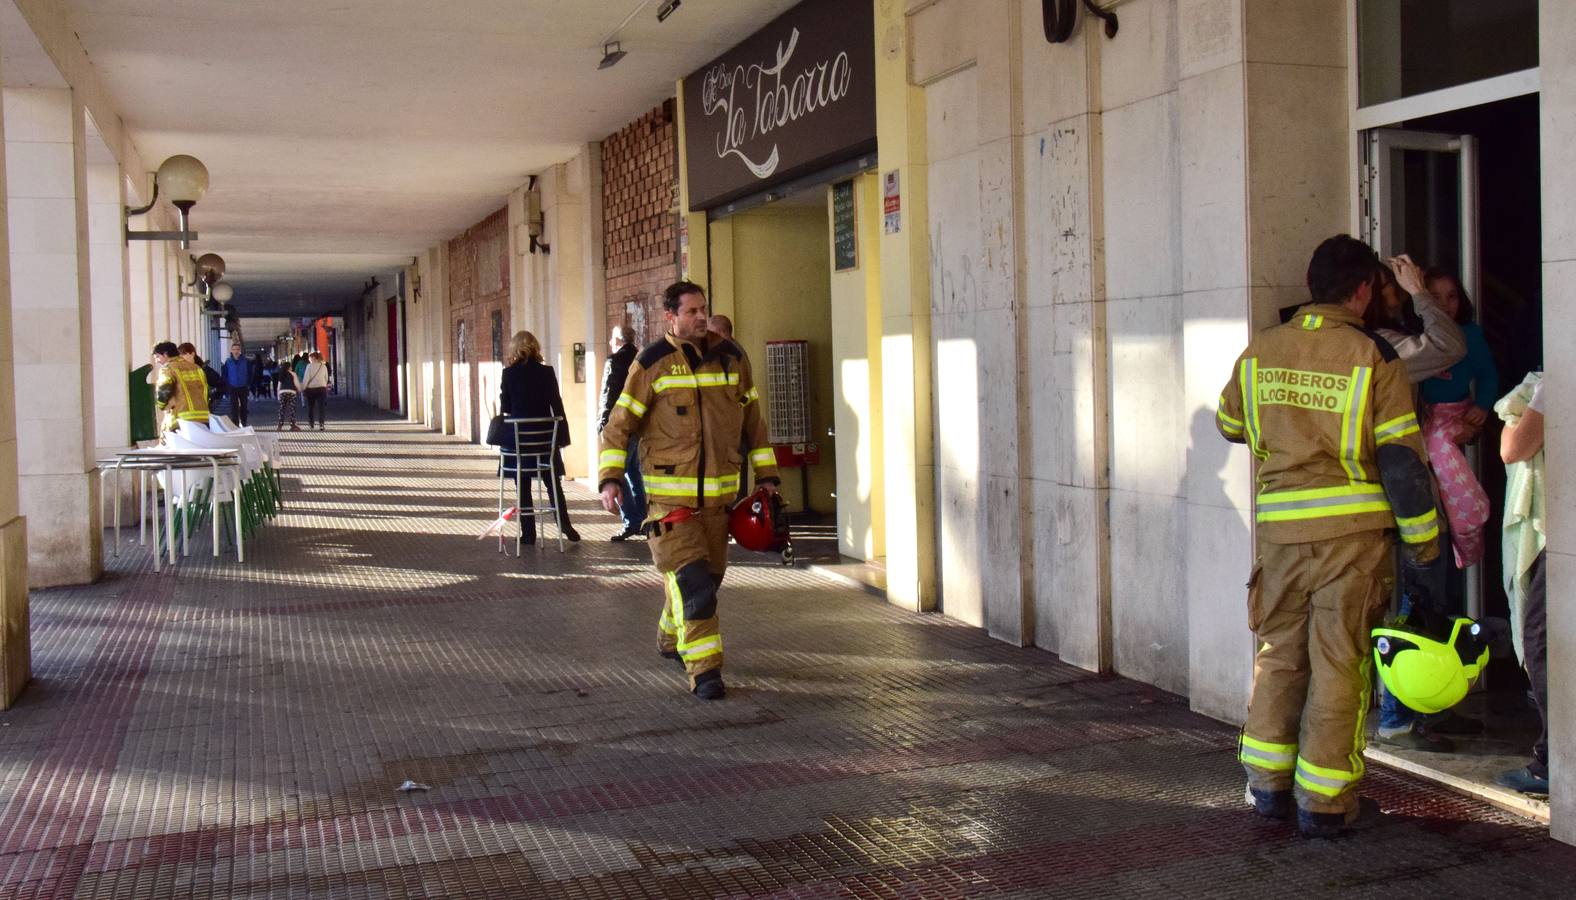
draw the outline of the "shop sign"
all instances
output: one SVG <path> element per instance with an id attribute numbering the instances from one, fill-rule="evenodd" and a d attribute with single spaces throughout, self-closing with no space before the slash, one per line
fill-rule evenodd
<path id="1" fill-rule="evenodd" d="M 729 51 L 683 80 L 685 138 L 690 209 L 698 212 L 874 150 L 876 133 L 874 75 L 873 3 L 841 0 L 805 0 Z"/>

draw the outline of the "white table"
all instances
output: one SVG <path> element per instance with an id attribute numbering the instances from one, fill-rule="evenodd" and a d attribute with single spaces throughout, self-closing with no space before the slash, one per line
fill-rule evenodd
<path id="1" fill-rule="evenodd" d="M 211 498 L 213 526 L 213 556 L 220 556 L 219 509 L 220 498 L 219 483 L 220 469 L 239 467 L 239 451 L 235 449 L 181 449 L 156 447 L 122 451 L 112 458 L 99 461 L 102 479 L 110 471 L 115 472 L 114 511 L 115 545 L 114 554 L 118 557 L 120 536 L 121 472 L 129 470 L 141 473 L 145 479 L 149 472 L 164 472 L 166 491 L 164 516 L 166 534 L 168 538 L 168 562 L 172 567 L 176 562 L 174 531 L 175 500 L 173 496 L 173 473 L 178 470 L 209 470 L 214 486 Z M 237 477 L 236 489 L 233 493 L 237 560 L 244 561 L 240 481 Z M 151 516 L 155 572 L 160 570 L 160 555 L 157 551 L 159 536 L 159 518 L 155 507 Z M 182 556 L 189 555 L 190 529 L 183 529 Z"/>

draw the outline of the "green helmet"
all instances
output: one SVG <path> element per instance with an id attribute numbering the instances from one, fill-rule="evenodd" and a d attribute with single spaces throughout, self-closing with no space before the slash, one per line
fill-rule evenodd
<path id="1" fill-rule="evenodd" d="M 1383 685 L 1404 705 L 1420 713 L 1435 714 L 1450 708 L 1462 700 L 1490 657 L 1488 638 L 1481 626 L 1468 618 L 1455 619 L 1448 639 L 1442 641 L 1400 624 L 1373 629 L 1375 659 Z"/>

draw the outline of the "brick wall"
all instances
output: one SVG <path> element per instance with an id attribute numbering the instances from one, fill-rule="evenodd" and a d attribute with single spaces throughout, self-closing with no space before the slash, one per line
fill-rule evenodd
<path id="1" fill-rule="evenodd" d="M 670 99 L 602 142 L 602 157 L 605 265 L 606 271 L 606 313 L 608 326 L 621 325 L 632 331 L 637 347 L 659 338 L 663 331 L 661 291 L 678 278 L 678 194 L 675 104 Z"/>

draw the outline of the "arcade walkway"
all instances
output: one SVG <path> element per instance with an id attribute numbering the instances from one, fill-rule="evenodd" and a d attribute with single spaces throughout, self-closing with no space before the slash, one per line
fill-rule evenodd
<path id="1" fill-rule="evenodd" d="M 935 615 L 911 615 L 811 574 L 752 560 L 731 571 L 723 599 L 730 697 L 707 706 L 685 694 L 677 668 L 653 652 L 658 592 L 643 545 L 607 543 L 614 521 L 593 510 L 589 491 L 574 494 L 582 544 L 504 559 L 476 536 L 489 519 L 496 484 L 485 452 L 336 400 L 329 432 L 288 435 L 290 508 L 250 546 L 244 567 L 194 553 L 173 574 L 154 576 L 133 544 L 99 586 L 32 595 L 36 680 L 18 707 L 0 715 L 0 897 L 656 897 L 1571 896 L 1576 890 L 1576 849 L 1551 843 L 1539 827 L 1382 770 L 1367 785 L 1390 815 L 1356 840 L 1312 844 L 1243 811 L 1231 729 L 1191 714 L 1176 698 L 1132 682 L 1091 676 L 1038 651 L 1013 649 Z M 407 778 L 431 790 L 399 793 Z"/>

